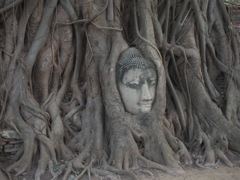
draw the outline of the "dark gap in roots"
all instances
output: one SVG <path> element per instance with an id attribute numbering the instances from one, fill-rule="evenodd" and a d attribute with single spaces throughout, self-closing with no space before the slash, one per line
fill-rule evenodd
<path id="1" fill-rule="evenodd" d="M 64 96 L 63 100 L 61 101 L 64 103 L 69 103 L 71 100 L 73 95 L 72 91 L 68 91 Z"/>
<path id="2" fill-rule="evenodd" d="M 139 153 L 142 155 L 144 154 L 144 142 L 143 138 L 138 139 L 134 138 L 138 148 Z"/>
<path id="3" fill-rule="evenodd" d="M 217 77 L 216 80 L 216 87 L 220 94 L 223 99 L 225 96 L 226 91 L 227 87 L 227 81 L 225 76 L 224 73 L 221 72 Z"/>

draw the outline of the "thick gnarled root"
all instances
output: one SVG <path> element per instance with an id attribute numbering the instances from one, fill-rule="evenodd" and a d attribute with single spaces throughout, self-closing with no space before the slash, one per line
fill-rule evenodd
<path id="1" fill-rule="evenodd" d="M 109 165 L 120 170 L 125 169 L 123 170 L 134 169 L 139 169 L 139 167 L 143 167 L 157 169 L 163 172 L 172 174 L 176 174 L 183 173 L 183 171 L 181 167 L 175 163 L 175 167 L 169 167 L 162 165 L 159 164 L 149 160 L 141 155 L 139 152 L 138 147 L 133 137 L 131 132 L 126 128 L 122 127 L 124 128 L 120 131 L 119 130 L 115 132 L 114 133 L 110 142 L 110 146 L 111 152 L 108 162 Z M 160 149 L 156 149 L 156 153 L 159 150 L 160 153 Z M 122 136 L 121 133 L 125 133 Z"/>
<path id="2" fill-rule="evenodd" d="M 233 166 L 232 162 L 228 159 L 224 153 L 224 152 L 219 149 L 216 149 L 214 150 L 216 155 L 223 163 L 229 167 L 233 167 Z"/>
<path id="3" fill-rule="evenodd" d="M 36 171 L 35 174 L 35 180 L 41 180 L 41 174 L 42 176 L 45 172 L 49 163 L 50 159 L 50 158 L 46 150 L 44 145 L 41 142 L 40 147 L 40 157 L 38 162 L 38 166 Z"/>

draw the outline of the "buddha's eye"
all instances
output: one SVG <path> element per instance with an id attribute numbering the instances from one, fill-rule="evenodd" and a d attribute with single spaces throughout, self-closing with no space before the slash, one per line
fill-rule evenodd
<path id="1" fill-rule="evenodd" d="M 137 81 L 132 81 L 128 83 L 127 82 L 127 86 L 131 88 L 137 88 L 139 86 L 139 82 Z"/>
<path id="2" fill-rule="evenodd" d="M 136 83 L 130 83 L 129 85 L 133 87 L 136 87 L 140 84 Z"/>

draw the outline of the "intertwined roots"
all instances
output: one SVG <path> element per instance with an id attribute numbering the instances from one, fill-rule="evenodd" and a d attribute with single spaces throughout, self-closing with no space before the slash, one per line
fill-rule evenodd
<path id="1" fill-rule="evenodd" d="M 216 167 L 219 160 L 228 166 L 234 166 L 229 159 L 232 153 L 228 149 L 240 152 L 239 68 L 239 38 L 233 29 L 223 1 L 208 0 L 198 1 L 137 0 L 131 1 L 117 0 L 77 1 L 73 0 L 31 1 L 13 0 L 0 1 L 1 22 L 0 29 L 2 47 L 0 51 L 0 119 L 12 127 L 21 137 L 24 143 L 22 150 L 17 153 L 15 162 L 6 169 L 6 173 L 16 171 L 16 177 L 28 171 L 36 161 L 38 165 L 35 175 L 36 180 L 40 179 L 47 167 L 54 179 L 60 178 L 67 179 L 75 173 L 78 180 L 86 172 L 90 179 L 92 174 L 105 175 L 111 172 L 136 179 L 135 172 L 148 168 L 157 169 L 167 173 L 182 173 L 181 164 L 194 164 L 201 168 Z M 151 113 L 133 115 L 125 110 L 116 83 L 116 64 L 121 54 L 130 47 L 138 48 L 144 58 L 152 62 L 157 72 L 156 93 Z M 148 174 L 152 173 L 144 170 Z"/>

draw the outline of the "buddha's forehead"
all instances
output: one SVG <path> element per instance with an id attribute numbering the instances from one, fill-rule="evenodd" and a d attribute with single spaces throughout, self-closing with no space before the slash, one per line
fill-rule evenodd
<path id="1" fill-rule="evenodd" d="M 134 68 L 130 69 L 126 72 L 125 73 L 123 76 L 122 82 L 125 83 L 133 81 L 142 81 L 150 79 L 155 79 L 157 78 L 156 71 L 153 69 L 145 69 L 137 68 Z"/>

